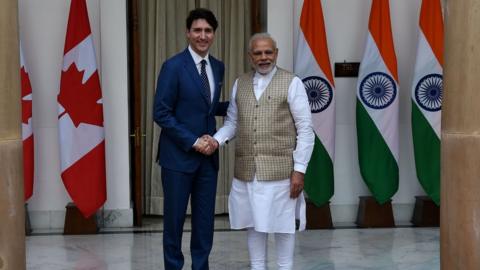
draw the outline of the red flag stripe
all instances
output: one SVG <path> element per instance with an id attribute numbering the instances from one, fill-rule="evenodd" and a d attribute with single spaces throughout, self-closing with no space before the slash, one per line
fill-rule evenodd
<path id="1" fill-rule="evenodd" d="M 23 66 L 20 71 L 21 77 L 21 90 L 22 102 L 21 100 L 22 106 L 22 123 L 28 125 L 28 120 L 33 117 L 32 116 L 32 100 L 30 99 L 26 99 L 24 98 L 32 94 L 32 89 L 28 74 Z"/>
<path id="2" fill-rule="evenodd" d="M 84 216 L 88 217 L 95 213 L 97 209 L 101 207 L 106 200 L 106 186 L 104 181 L 99 181 L 99 179 L 106 179 L 105 166 L 105 142 L 103 141 L 79 160 L 67 169 L 61 174 L 64 184 L 70 196 Z"/>
<path id="3" fill-rule="evenodd" d="M 444 29 L 442 13 L 441 4 L 440 0 L 423 0 L 421 8 L 419 25 L 421 29 L 437 59 L 441 66 L 443 66 L 444 37 Z"/>
<path id="4" fill-rule="evenodd" d="M 300 27 L 307 42 L 318 64 L 331 84 L 334 85 L 334 84 L 328 52 L 327 40 L 326 35 L 322 8 L 320 0 L 305 0 L 303 4 L 302 13 L 300 19 Z"/>
<path id="5" fill-rule="evenodd" d="M 85 39 L 91 33 L 86 2 L 85 0 L 72 0 L 71 2 L 68 22 L 68 26 L 65 44 L 64 50 L 64 54 L 65 54 Z"/>
<path id="6" fill-rule="evenodd" d="M 23 52 L 20 44 L 20 49 L 22 65 L 20 70 L 21 84 L 21 94 L 22 98 L 21 102 L 22 110 L 22 122 L 23 154 L 24 189 L 24 200 L 26 201 L 31 198 L 33 194 L 34 178 L 34 137 L 32 127 L 32 89 L 28 73 L 26 71 L 25 65 L 23 57 Z M 31 98 L 24 98 L 28 96 Z"/>
<path id="7" fill-rule="evenodd" d="M 33 135 L 23 141 L 23 154 L 24 176 L 24 197 L 25 201 L 29 199 L 33 194 L 34 162 L 34 139 Z"/>
<path id="8" fill-rule="evenodd" d="M 392 31 L 391 26 L 390 14 L 389 5 L 389 0 L 373 0 L 371 10 L 369 21 L 369 30 L 373 38 L 388 69 L 392 74 L 392 75 L 398 83 L 398 78 L 397 63 L 396 56 L 394 48 Z"/>
<path id="9" fill-rule="evenodd" d="M 26 96 L 32 93 L 32 89 L 28 74 L 24 66 L 22 66 L 21 69 L 21 93 L 22 97 Z"/>

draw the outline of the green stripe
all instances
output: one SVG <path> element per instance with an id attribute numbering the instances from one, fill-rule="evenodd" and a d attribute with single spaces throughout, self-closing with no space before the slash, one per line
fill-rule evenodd
<path id="1" fill-rule="evenodd" d="M 319 207 L 328 202 L 333 195 L 334 191 L 334 186 L 333 163 L 327 151 L 316 135 L 315 138 L 315 142 L 313 151 L 305 176 L 305 186 L 304 188 L 309 200 Z"/>
<path id="2" fill-rule="evenodd" d="M 394 157 L 375 124 L 362 104 L 357 98 L 356 113 L 358 148 L 358 154 L 361 176 L 378 203 L 382 204 L 390 200 L 398 189 L 398 165 Z"/>
<path id="3" fill-rule="evenodd" d="M 421 185 L 425 191 L 436 204 L 440 206 L 440 140 L 421 111 L 419 109 L 414 101 L 412 99 L 412 130 L 414 149 L 415 163 L 417 176 Z"/>

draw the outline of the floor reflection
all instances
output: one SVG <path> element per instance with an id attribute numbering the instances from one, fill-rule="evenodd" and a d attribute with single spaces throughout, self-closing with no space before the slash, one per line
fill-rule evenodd
<path id="1" fill-rule="evenodd" d="M 295 269 L 315 270 L 332 269 L 338 270 L 367 269 L 375 269 L 424 270 L 439 269 L 439 228 L 354 229 L 343 229 L 307 231 L 297 234 L 295 261 Z M 157 227 L 146 230 L 109 230 L 97 235 L 75 236 L 51 235 L 36 235 L 27 237 L 27 269 L 46 270 L 74 269 L 79 270 L 105 269 L 126 270 L 163 269 L 162 238 L 161 228 Z M 248 255 L 246 249 L 245 231 L 230 231 L 226 229 L 220 229 L 215 232 L 214 245 L 210 259 L 210 269 L 248 269 Z M 184 269 L 191 269 L 189 252 L 190 232 L 184 233 L 183 247 L 186 260 Z M 269 237 L 269 269 L 275 269 L 274 257 L 273 237 Z"/>

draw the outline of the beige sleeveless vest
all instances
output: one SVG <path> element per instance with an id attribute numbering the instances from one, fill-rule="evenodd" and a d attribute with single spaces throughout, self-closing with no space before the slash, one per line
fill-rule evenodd
<path id="1" fill-rule="evenodd" d="M 236 101 L 238 109 L 237 134 L 235 149 L 235 162 L 234 177 L 240 180 L 247 181 L 253 180 L 255 173 L 258 180 L 280 180 L 289 178 L 293 170 L 293 151 L 295 147 L 297 134 L 293 118 L 290 112 L 287 100 L 289 87 L 294 75 L 278 67 L 276 72 L 260 99 L 256 100 L 253 87 L 253 72 L 242 75 L 238 80 L 237 86 Z"/>

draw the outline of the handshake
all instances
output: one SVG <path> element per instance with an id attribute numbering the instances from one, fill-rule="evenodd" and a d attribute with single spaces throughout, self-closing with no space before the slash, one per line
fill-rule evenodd
<path id="1" fill-rule="evenodd" d="M 209 135 L 202 135 L 204 136 L 200 137 L 193 147 L 196 151 L 201 153 L 205 155 L 212 155 L 219 146 L 219 143 L 212 137 Z"/>

